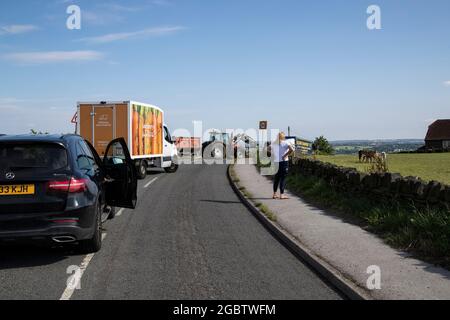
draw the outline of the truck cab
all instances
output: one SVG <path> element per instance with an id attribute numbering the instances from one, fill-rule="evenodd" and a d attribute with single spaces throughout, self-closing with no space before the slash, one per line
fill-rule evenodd
<path id="1" fill-rule="evenodd" d="M 178 167 L 177 161 L 178 159 L 178 153 L 175 141 L 173 138 L 167 125 L 164 124 L 163 128 L 164 128 L 163 154 L 163 161 L 162 168 L 164 168 L 166 172 L 171 173 L 177 171 Z"/>

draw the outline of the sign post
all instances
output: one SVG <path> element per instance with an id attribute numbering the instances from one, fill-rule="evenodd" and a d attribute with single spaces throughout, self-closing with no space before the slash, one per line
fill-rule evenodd
<path id="1" fill-rule="evenodd" d="M 271 143 L 270 142 L 271 137 L 268 132 L 268 121 L 261 121 L 259 122 L 258 157 L 257 162 L 264 165 L 259 172 L 264 176 L 269 175 L 273 175 L 273 165 L 271 161 L 270 151 L 269 147 Z M 270 167 L 266 167 L 267 164 L 270 164 Z"/>
<path id="2" fill-rule="evenodd" d="M 77 130 L 78 126 L 77 127 L 78 119 L 78 113 L 75 113 L 73 117 L 72 118 L 71 123 L 74 124 L 75 124 L 75 134 L 78 134 Z"/>
<path id="3" fill-rule="evenodd" d="M 268 123 L 268 121 L 260 121 L 259 124 L 259 137 L 258 141 L 259 141 L 258 145 L 258 149 L 259 155 L 262 155 L 263 150 L 264 150 L 267 137 Z"/>

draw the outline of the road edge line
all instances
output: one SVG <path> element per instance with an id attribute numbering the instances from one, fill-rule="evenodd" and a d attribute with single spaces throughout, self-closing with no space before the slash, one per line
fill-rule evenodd
<path id="1" fill-rule="evenodd" d="M 351 300 L 374 300 L 371 296 L 346 277 L 337 269 L 312 252 L 291 235 L 279 226 L 267 218 L 240 190 L 233 180 L 231 173 L 232 165 L 229 165 L 227 171 L 227 177 L 232 188 L 241 201 L 249 210 L 262 224 L 266 229 L 284 245 L 295 255 L 306 263 L 341 292 L 345 296 Z"/>

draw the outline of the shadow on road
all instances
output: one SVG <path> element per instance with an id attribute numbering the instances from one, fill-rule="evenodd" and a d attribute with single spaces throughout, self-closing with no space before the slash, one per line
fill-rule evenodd
<path id="1" fill-rule="evenodd" d="M 147 170 L 147 175 L 153 176 L 155 175 L 159 175 L 163 173 L 165 173 L 165 171 L 163 169 L 151 168 Z"/>
<path id="2" fill-rule="evenodd" d="M 50 265 L 64 260 L 75 255 L 74 251 L 69 248 L 57 247 L 53 248 L 42 246 L 19 244 L 0 244 L 0 270 L 20 268 L 43 266 Z"/>

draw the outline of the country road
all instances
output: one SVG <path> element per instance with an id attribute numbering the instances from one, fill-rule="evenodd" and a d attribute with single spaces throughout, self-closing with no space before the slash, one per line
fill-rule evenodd
<path id="1" fill-rule="evenodd" d="M 53 249 L 4 246 L 0 247 L 0 299 L 211 299 L 343 299 L 340 295 L 286 249 L 265 229 L 237 198 L 228 183 L 225 166 L 183 165 L 175 175 L 155 172 L 139 183 L 139 202 L 136 210 L 121 210 L 119 216 L 105 224 L 103 249 L 94 255 L 87 256 L 76 254 L 68 249 Z M 69 266 L 84 266 L 80 289 L 75 290 L 66 287 Z"/>

